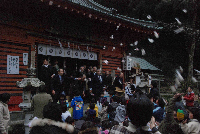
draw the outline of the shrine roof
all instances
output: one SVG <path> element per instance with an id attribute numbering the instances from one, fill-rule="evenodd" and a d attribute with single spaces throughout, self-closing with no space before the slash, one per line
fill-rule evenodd
<path id="1" fill-rule="evenodd" d="M 113 8 L 109 8 L 102 5 L 92 0 L 64 0 L 78 5 L 79 5 L 83 7 L 90 8 L 88 9 L 94 10 L 107 15 L 111 17 L 115 17 L 115 18 L 123 20 L 127 22 L 134 23 L 134 24 L 149 28 L 158 29 L 162 29 L 162 27 L 158 27 L 157 23 L 151 21 L 141 20 L 137 19 L 122 15 L 114 13 L 116 10 Z"/>

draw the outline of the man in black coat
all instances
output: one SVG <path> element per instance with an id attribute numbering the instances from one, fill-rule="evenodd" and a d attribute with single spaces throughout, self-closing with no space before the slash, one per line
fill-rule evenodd
<path id="1" fill-rule="evenodd" d="M 110 74 L 109 75 L 109 71 L 106 71 L 104 76 L 103 77 L 103 85 L 105 88 L 106 89 L 112 85 L 112 78 Z"/>
<path id="2" fill-rule="evenodd" d="M 59 69 L 58 71 L 58 75 L 55 75 L 52 79 L 51 83 L 51 87 L 53 98 L 53 100 L 57 102 L 61 93 L 65 90 L 65 83 L 66 85 L 65 79 L 63 75 L 64 73 L 63 69 Z"/>
<path id="3" fill-rule="evenodd" d="M 101 74 L 101 70 L 99 69 L 98 68 L 96 75 L 94 75 L 94 76 L 91 83 L 92 91 L 92 92 L 94 95 L 96 100 L 98 100 L 101 95 L 103 92 L 103 79 Z"/>
<path id="4" fill-rule="evenodd" d="M 47 92 L 47 93 L 51 93 L 50 86 L 51 79 L 53 76 L 53 68 L 52 67 L 48 65 L 48 63 L 47 59 L 44 59 L 43 64 L 40 71 L 39 75 L 39 79 L 44 82 L 46 86 L 48 91 Z"/>
<path id="5" fill-rule="evenodd" d="M 124 90 L 123 85 L 123 74 L 124 73 L 120 72 L 119 76 L 116 77 L 113 84 L 114 86 L 120 88 L 122 90 Z"/>

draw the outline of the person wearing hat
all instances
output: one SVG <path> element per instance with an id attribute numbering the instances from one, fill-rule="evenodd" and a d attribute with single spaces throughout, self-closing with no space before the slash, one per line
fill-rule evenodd
<path id="1" fill-rule="evenodd" d="M 200 122 L 199 124 L 200 116 L 200 112 L 199 108 L 196 108 L 194 107 L 189 110 L 189 115 L 190 121 L 189 123 L 185 123 L 187 122 L 187 119 L 181 123 L 181 127 L 184 133 L 187 134 L 196 133 L 194 134 L 199 134 L 200 130 Z"/>

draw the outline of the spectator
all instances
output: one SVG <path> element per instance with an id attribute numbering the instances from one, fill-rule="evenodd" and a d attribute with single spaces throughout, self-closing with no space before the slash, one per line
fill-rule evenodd
<path id="1" fill-rule="evenodd" d="M 69 111 L 67 111 L 67 107 L 64 103 L 64 105 L 61 105 L 62 111 L 62 115 L 61 115 L 63 123 L 64 121 L 65 123 L 65 120 L 69 117 L 71 117 L 71 115 Z"/>
<path id="2" fill-rule="evenodd" d="M 113 96 L 112 99 L 113 102 L 109 104 L 111 105 L 108 106 L 108 110 L 107 111 L 109 115 L 109 120 L 112 121 L 114 120 L 116 113 L 116 109 L 119 105 L 117 102 L 119 98 L 117 96 Z"/>
<path id="3" fill-rule="evenodd" d="M 102 109 L 100 113 L 99 111 L 99 118 L 101 118 L 101 122 L 106 121 L 104 120 L 108 120 L 108 115 L 107 111 L 109 103 L 107 102 L 109 101 L 105 101 L 102 105 Z"/>
<path id="4" fill-rule="evenodd" d="M 50 103 L 46 105 L 43 110 L 44 119 L 41 119 L 41 118 L 33 120 L 30 126 L 31 128 L 30 134 L 64 134 L 73 133 L 74 129 L 75 128 L 71 125 L 64 123 L 62 123 L 61 114 L 62 114 L 61 107 L 59 104 L 55 103 Z"/>
<path id="5" fill-rule="evenodd" d="M 200 112 L 199 108 L 193 108 L 195 107 L 191 108 L 189 111 L 189 115 L 190 121 L 189 123 L 185 123 L 187 122 L 187 119 L 181 123 L 181 127 L 184 133 L 187 134 L 193 134 L 191 133 L 199 134 L 200 130 L 200 122 L 199 124 L 200 116 Z"/>
<path id="6" fill-rule="evenodd" d="M 157 88 L 157 82 L 156 81 L 152 81 L 151 84 L 150 94 L 153 96 L 154 99 L 156 96 L 159 96 L 159 92 Z"/>
<path id="7" fill-rule="evenodd" d="M 2 93 L 4 94 L 0 94 L 0 133 L 3 134 L 7 134 L 8 132 L 8 127 L 10 119 L 10 115 L 8 107 L 8 103 L 10 99 L 10 94 L 6 93 Z"/>
<path id="8" fill-rule="evenodd" d="M 113 83 L 114 87 L 118 87 L 120 90 L 124 90 L 123 85 L 123 78 L 124 76 L 122 72 L 121 73 L 120 71 L 119 76 L 116 77 Z"/>
<path id="9" fill-rule="evenodd" d="M 117 134 L 131 133 L 135 133 L 142 134 L 151 133 L 148 131 L 149 127 L 148 128 L 147 124 L 151 119 L 153 112 L 153 105 L 151 101 L 143 94 L 136 93 L 136 97 L 131 97 L 127 105 L 127 113 L 129 118 L 131 122 L 129 122 L 129 126 L 127 127 L 119 125 L 116 125 L 111 129 L 110 134 L 114 134 L 119 133 Z M 155 121 L 152 120 L 151 125 L 152 133 L 160 134 L 159 130 L 158 132 L 155 126 Z"/>
<path id="10" fill-rule="evenodd" d="M 126 101 L 124 97 L 123 97 L 118 100 L 120 100 L 120 104 L 116 109 L 116 114 L 114 120 L 120 123 L 121 123 L 125 120 L 126 114 Z"/>
<path id="11" fill-rule="evenodd" d="M 93 122 L 96 116 L 96 111 L 94 110 L 95 106 L 94 102 L 93 104 L 92 102 L 89 107 L 91 108 L 84 113 L 87 115 L 87 121 L 92 121 Z"/>
<path id="12" fill-rule="evenodd" d="M 60 95 L 59 99 L 57 103 L 61 105 L 66 105 L 68 107 L 69 106 L 68 99 L 67 101 L 66 97 L 64 90 Z"/>
<path id="13" fill-rule="evenodd" d="M 76 96 L 78 97 L 74 97 L 71 102 L 71 107 L 73 107 L 73 117 L 76 121 L 77 120 L 83 117 L 83 105 L 84 107 L 83 98 L 82 100 L 81 96 Z"/>
<path id="14" fill-rule="evenodd" d="M 110 71 L 106 71 L 104 76 L 103 77 L 103 85 L 105 89 L 106 89 L 112 85 L 112 78 L 109 72 Z"/>
<path id="15" fill-rule="evenodd" d="M 153 115 L 156 121 L 160 123 L 163 119 L 165 111 L 164 109 L 165 103 L 162 98 L 158 98 L 158 100 L 157 98 L 154 104 L 154 106 Z"/>
<path id="16" fill-rule="evenodd" d="M 39 93 L 33 96 L 31 103 L 31 106 L 34 111 L 33 116 L 39 118 L 43 118 L 43 110 L 44 106 L 48 104 L 48 103 L 53 101 L 51 95 L 46 93 L 46 87 L 45 85 L 41 85 L 39 88 Z"/>
<path id="17" fill-rule="evenodd" d="M 194 99 L 195 95 L 193 91 L 193 87 L 190 86 L 190 88 L 189 86 L 187 91 L 189 92 L 182 98 L 185 100 L 186 100 L 186 105 L 188 109 L 189 109 L 194 106 Z"/>
<path id="18" fill-rule="evenodd" d="M 92 104 L 92 102 L 95 106 L 94 110 L 96 111 L 96 117 L 98 117 L 98 107 L 95 102 L 95 100 L 96 99 L 92 98 L 90 104 Z M 86 109 L 89 110 L 91 108 L 89 107 Z"/>
<path id="19" fill-rule="evenodd" d="M 84 122 L 81 128 L 81 132 L 80 130 L 78 134 L 98 134 L 98 130 L 97 127 L 95 127 L 94 123 L 89 121 L 85 121 L 87 122 Z"/>
<path id="20" fill-rule="evenodd" d="M 158 128 L 159 131 L 163 134 L 183 134 L 181 127 L 179 125 L 175 119 L 176 117 L 177 119 L 177 114 L 175 113 L 174 115 L 174 108 L 176 100 L 181 94 L 177 94 L 172 98 L 171 98 L 166 108 L 166 115 L 165 119 L 161 122 Z"/>
<path id="21" fill-rule="evenodd" d="M 112 127 L 112 125 L 111 127 L 112 123 L 110 121 L 106 120 L 102 122 L 102 126 L 103 130 L 101 130 L 101 134 L 109 134 L 109 132 Z"/>

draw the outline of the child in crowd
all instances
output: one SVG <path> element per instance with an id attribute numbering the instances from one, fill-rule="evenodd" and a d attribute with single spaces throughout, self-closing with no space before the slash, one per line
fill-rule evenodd
<path id="1" fill-rule="evenodd" d="M 67 108 L 69 106 L 68 99 L 67 101 L 66 96 L 64 92 L 64 91 L 60 94 L 60 98 L 57 103 L 63 105 L 67 105 Z"/>
<path id="2" fill-rule="evenodd" d="M 96 111 L 94 110 L 95 106 L 94 102 L 93 104 L 92 102 L 89 107 L 91 108 L 89 109 L 84 113 L 87 115 L 87 119 L 88 121 L 92 121 L 93 122 L 96 116 Z"/>
<path id="3" fill-rule="evenodd" d="M 101 118 L 101 122 L 107 120 L 108 120 L 108 115 L 107 111 L 109 103 L 107 102 L 109 101 L 105 101 L 102 106 L 102 109 L 100 113 L 99 111 L 99 117 Z"/>
<path id="4" fill-rule="evenodd" d="M 93 97 L 90 103 L 91 105 L 92 103 L 95 104 L 95 108 L 94 109 L 96 112 L 96 117 L 98 117 L 98 107 L 95 102 L 95 99 Z M 86 109 L 89 110 L 91 108 L 89 107 Z"/>
<path id="5" fill-rule="evenodd" d="M 99 134 L 109 134 L 109 132 L 112 127 L 112 122 L 107 120 L 106 120 L 102 122 L 102 130 L 99 131 Z"/>
<path id="6" fill-rule="evenodd" d="M 77 120 L 83 117 L 83 105 L 84 107 L 83 98 L 82 100 L 81 96 L 76 96 L 78 97 L 74 97 L 71 102 L 71 107 L 73 107 L 73 117 L 76 121 Z"/>
<path id="7" fill-rule="evenodd" d="M 62 111 L 62 116 L 61 114 L 62 118 L 62 121 L 65 122 L 66 118 L 71 117 L 71 115 L 69 111 L 67 111 L 67 106 L 64 104 L 61 105 Z"/>

